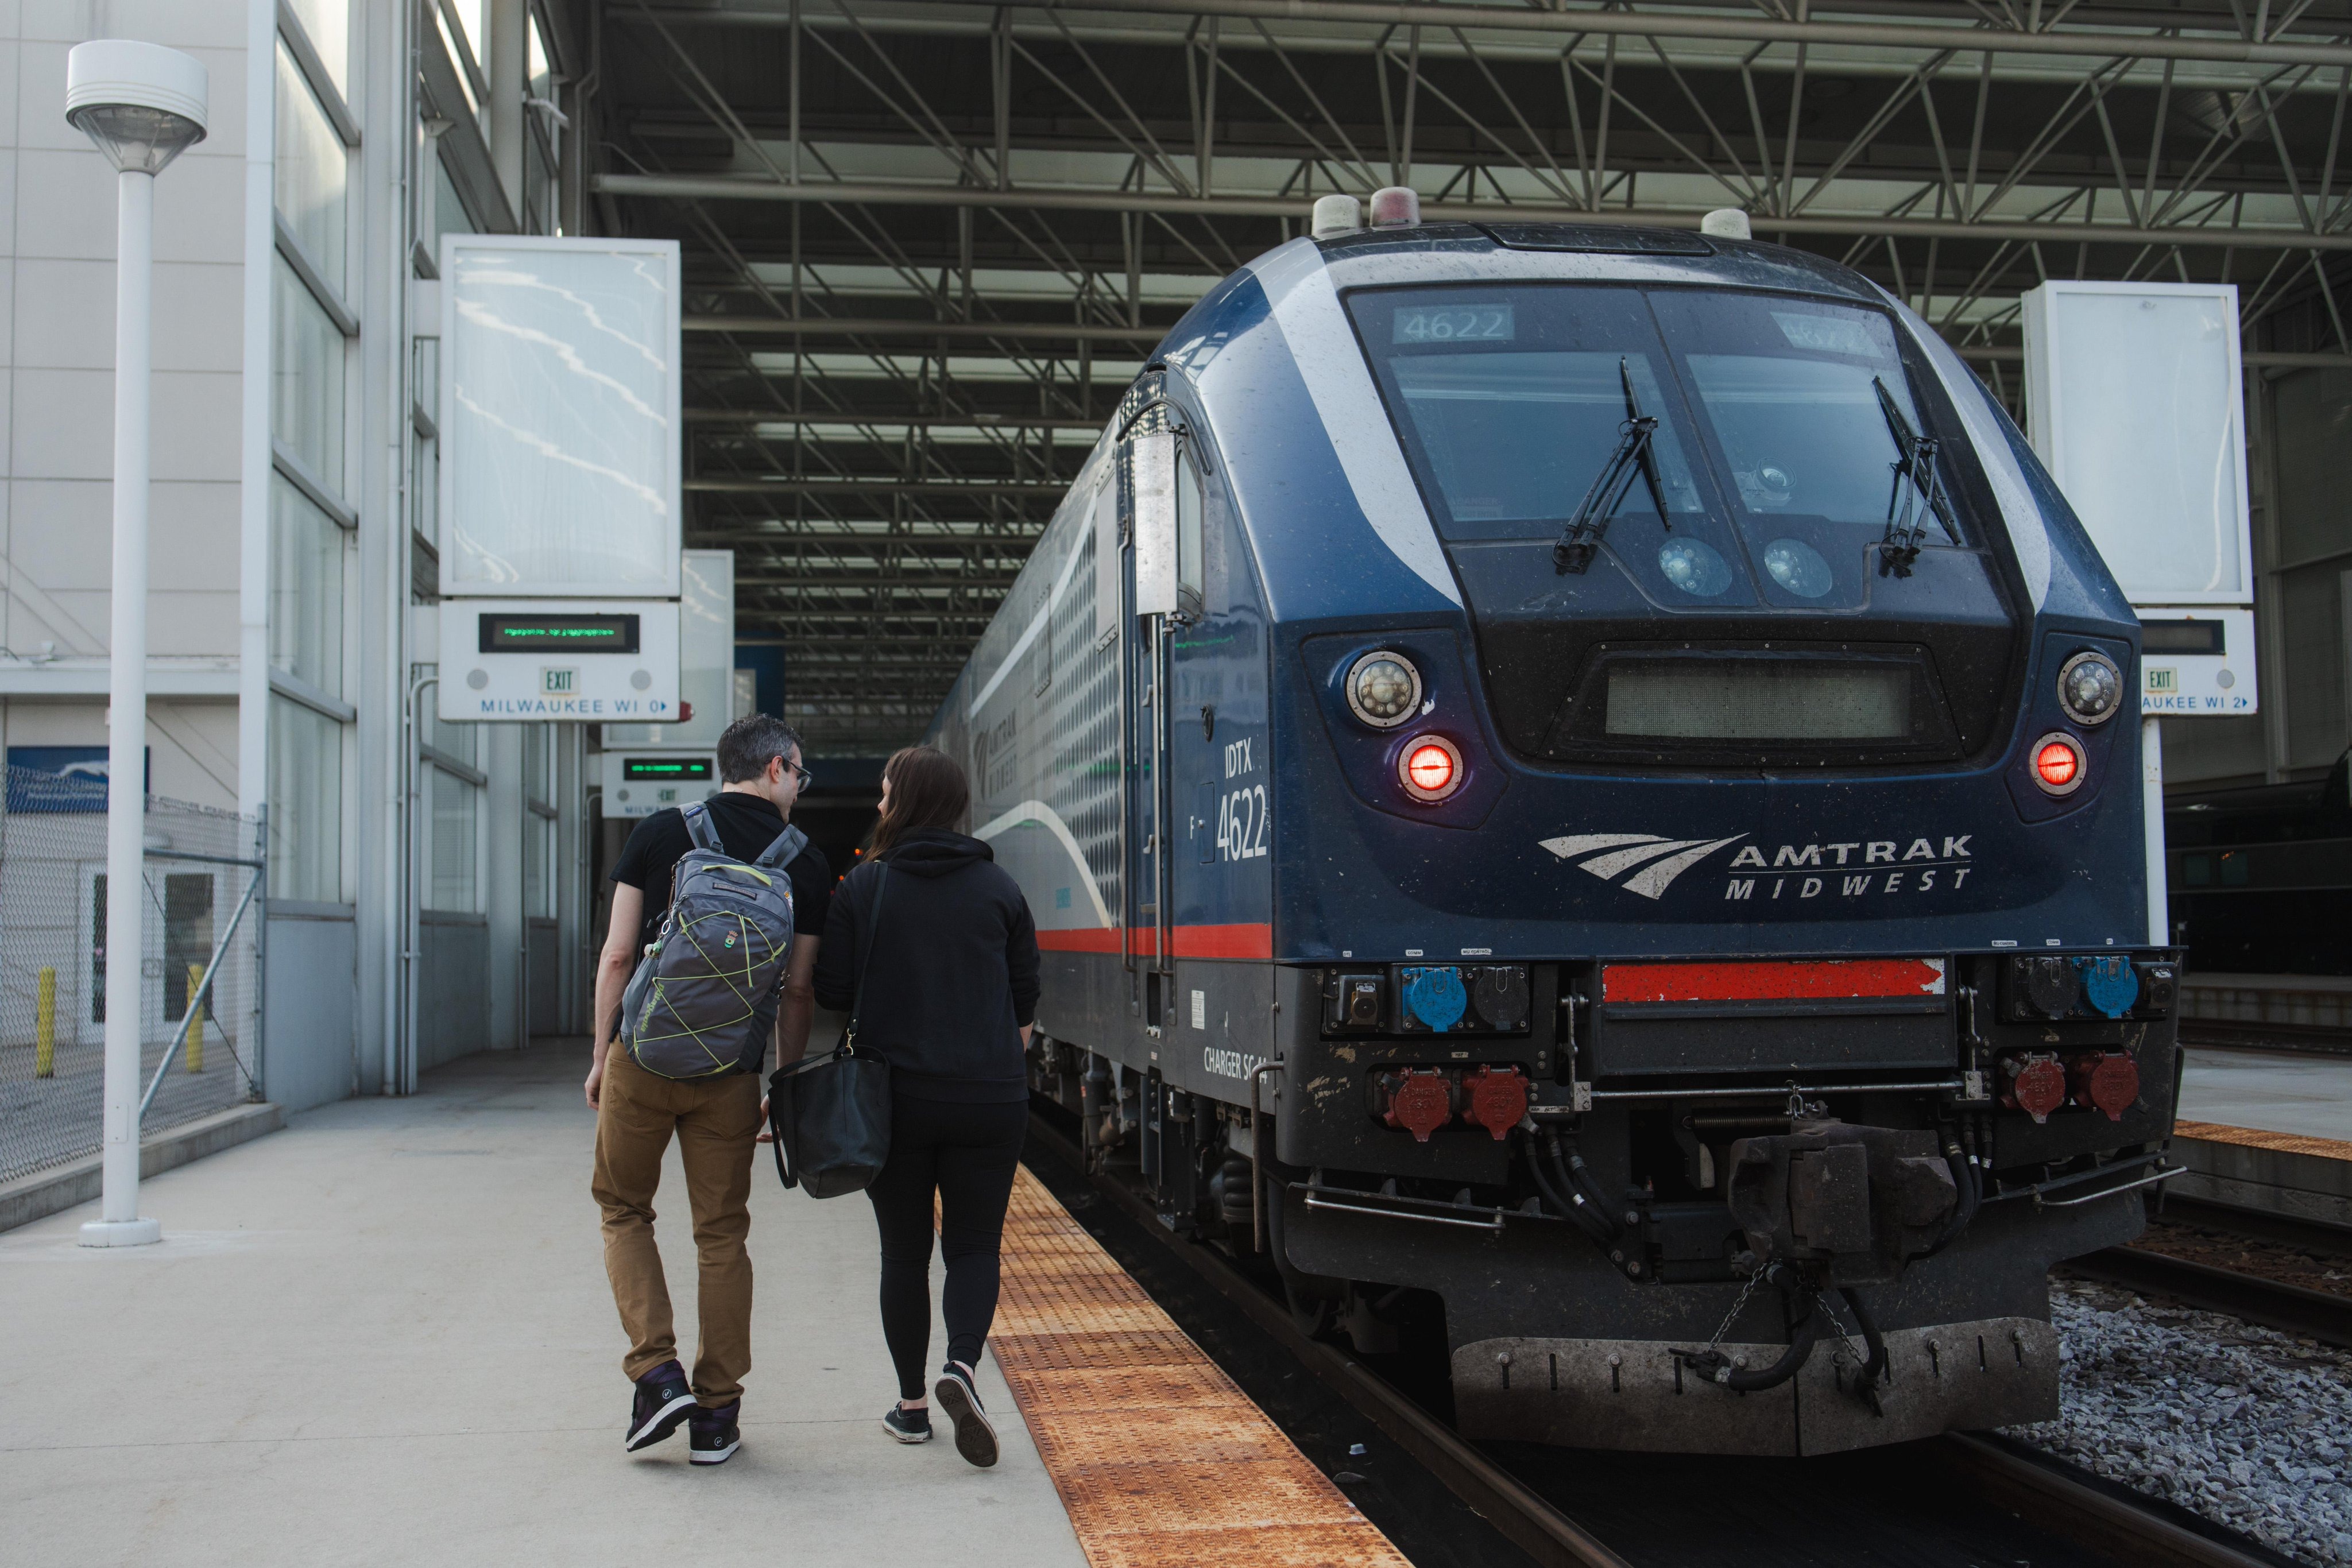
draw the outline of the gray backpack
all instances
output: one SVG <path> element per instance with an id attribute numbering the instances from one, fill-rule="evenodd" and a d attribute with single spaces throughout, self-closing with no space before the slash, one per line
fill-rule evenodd
<path id="1" fill-rule="evenodd" d="M 623 996 L 620 1037 L 632 1061 L 652 1074 L 676 1081 L 759 1069 L 772 1030 L 795 932 L 792 887 L 782 870 L 808 842 L 802 830 L 790 826 L 751 863 L 726 853 L 701 802 L 681 809 L 694 846 L 676 865 L 669 904 L 656 942 L 641 961 Z"/>

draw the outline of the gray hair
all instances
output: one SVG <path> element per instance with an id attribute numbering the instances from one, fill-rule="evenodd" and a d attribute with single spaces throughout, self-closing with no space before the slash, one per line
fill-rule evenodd
<path id="1" fill-rule="evenodd" d="M 789 765 L 793 752 L 801 747 L 801 738 L 795 730 L 773 715 L 756 714 L 733 721 L 719 737 L 716 749 L 721 784 L 748 782 L 765 779 L 772 760 L 782 758 Z"/>

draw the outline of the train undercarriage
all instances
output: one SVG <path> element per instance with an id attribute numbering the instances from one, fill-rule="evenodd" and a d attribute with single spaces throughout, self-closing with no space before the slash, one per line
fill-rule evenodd
<path id="1" fill-rule="evenodd" d="M 2179 1063 L 2171 1016 L 2177 954 L 2114 952 L 1803 963 L 1269 966 L 1276 1049 L 1236 1063 L 1184 1048 L 1180 1008 L 1115 1055 L 1040 1033 L 1031 1050 L 1032 1089 L 1069 1114 L 1091 1162 L 1132 1172 L 1171 1229 L 1260 1263 L 1301 1322 L 1371 1357 L 1439 1357 L 1464 1435 L 1577 1447 L 1737 1454 L 1818 1454 L 2055 1416 L 2059 1347 L 2049 1320 L 2047 1272 L 2053 1262 L 2130 1240 L 2164 1175 Z M 1888 995 L 1682 998 L 1690 979 L 1671 967 L 1744 972 L 1730 988 L 1878 987 Z M 1215 977 L 1179 960 L 1170 995 Z"/>

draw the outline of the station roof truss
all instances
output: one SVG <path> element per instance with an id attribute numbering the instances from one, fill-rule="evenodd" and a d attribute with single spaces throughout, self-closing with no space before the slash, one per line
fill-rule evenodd
<path id="1" fill-rule="evenodd" d="M 869 754 L 919 737 L 1150 349 L 1213 281 L 1301 230 L 1316 195 L 1412 184 L 1429 218 L 1696 225 L 1710 208 L 1745 208 L 1758 234 L 1856 266 L 1921 312 L 2015 405 L 2021 293 L 2047 277 L 2237 283 L 2252 367 L 2352 366 L 2352 172 L 2344 142 L 2352 81 L 2352 0 L 1752 0 L 1752 4 L 1386 4 L 1365 0 L 1108 0 L 1003 6 L 970 0 L 573 0 L 592 62 L 583 94 L 586 227 L 678 239 L 685 249 L 688 544 L 736 549 L 740 636 L 785 646 L 787 708 L 816 755 Z"/>

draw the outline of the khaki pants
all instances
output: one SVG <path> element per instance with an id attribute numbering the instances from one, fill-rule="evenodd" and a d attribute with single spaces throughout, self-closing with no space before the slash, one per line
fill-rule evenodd
<path id="1" fill-rule="evenodd" d="M 750 1345 L 752 1270 L 747 1249 L 751 1158 L 760 1124 L 761 1080 L 756 1073 L 675 1082 L 637 1068 L 616 1042 L 608 1049 L 601 1090 L 592 1190 L 602 1209 L 604 1259 L 622 1322 L 632 1342 L 623 1366 L 633 1382 L 677 1355 L 671 1303 L 655 1239 L 652 1201 L 672 1133 L 678 1138 L 698 1253 L 698 1344 L 690 1383 L 702 1406 L 720 1408 L 738 1398 L 751 1361 Z"/>

